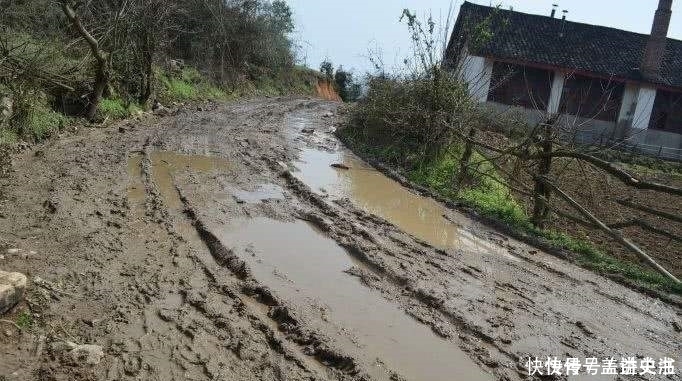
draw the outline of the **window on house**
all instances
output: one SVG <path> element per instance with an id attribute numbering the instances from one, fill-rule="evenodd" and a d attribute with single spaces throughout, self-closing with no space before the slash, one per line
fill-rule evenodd
<path id="1" fill-rule="evenodd" d="M 682 93 L 676 93 L 668 91 L 658 90 L 656 96 L 653 107 L 650 121 L 648 129 L 651 129 L 678 133 L 682 133 Z"/>
<path id="2" fill-rule="evenodd" d="M 494 62 L 493 67 L 491 85 L 489 93 L 488 100 L 503 104 L 523 107 L 531 109 L 547 110 L 551 89 L 553 74 L 551 71 L 523 66 Z"/>
<path id="3" fill-rule="evenodd" d="M 622 100 L 624 89 L 624 84 L 608 80 L 603 80 L 572 74 L 565 79 L 560 107 L 560 112 L 585 118 L 614 122 L 617 120 Z"/>

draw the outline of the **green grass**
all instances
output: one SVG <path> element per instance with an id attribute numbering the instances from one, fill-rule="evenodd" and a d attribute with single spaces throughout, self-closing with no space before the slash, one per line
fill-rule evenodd
<path id="1" fill-rule="evenodd" d="M 481 163 L 477 171 L 483 173 L 476 178 L 474 186 L 457 191 L 453 188 L 453 180 L 459 173 L 459 159 L 462 155 L 463 147 L 454 144 L 443 154 L 432 160 L 422 163 L 417 168 L 408 172 L 408 178 L 413 182 L 431 189 L 443 197 L 462 201 L 487 216 L 500 219 L 511 225 L 525 227 L 529 225 L 529 219 L 522 207 L 513 197 L 509 189 L 502 184 L 502 180 L 494 169 L 489 163 L 485 162 L 480 154 L 474 153 L 471 159 L 471 163 Z"/>
<path id="2" fill-rule="evenodd" d="M 127 105 L 125 103 L 122 99 L 117 98 L 113 99 L 103 98 L 100 102 L 99 107 L 99 111 L 103 117 L 107 118 L 116 119 L 121 119 L 126 118 L 136 113 L 141 110 L 139 106 L 134 103 L 131 103 Z"/>
<path id="3" fill-rule="evenodd" d="M 116 119 L 126 118 L 129 114 L 127 109 L 122 100 L 118 99 L 109 99 L 105 98 L 100 101 L 99 106 L 99 110 L 104 117 L 108 117 Z"/>
<path id="4" fill-rule="evenodd" d="M 454 145 L 443 154 L 434 159 L 422 162 L 413 169 L 407 171 L 407 176 L 410 181 L 430 189 L 443 197 L 465 203 L 483 215 L 503 221 L 515 229 L 544 239 L 554 246 L 579 254 L 577 262 L 582 266 L 603 274 L 618 274 L 640 285 L 667 292 L 682 294 L 682 286 L 673 282 L 655 271 L 637 264 L 620 260 L 608 255 L 586 239 L 577 238 L 558 232 L 534 228 L 524 209 L 513 196 L 508 188 L 500 183 L 501 178 L 489 163 L 482 163 L 478 170 L 486 175 L 479 175 L 475 180 L 473 186 L 458 192 L 452 187 L 453 181 L 459 170 L 459 159 L 462 154 L 461 146 Z M 399 156 L 391 147 L 381 147 L 371 146 L 354 135 L 355 130 L 348 129 L 340 130 L 352 148 L 381 160 L 389 162 Z M 470 162 L 482 162 L 482 156 L 475 152 Z"/>
<path id="5" fill-rule="evenodd" d="M 264 95 L 280 95 L 297 94 L 310 95 L 314 94 L 314 90 L 318 80 L 318 73 L 309 69 L 304 67 L 295 66 L 289 70 L 285 70 L 279 73 L 271 73 L 259 76 L 254 82 L 256 93 Z"/>
<path id="6" fill-rule="evenodd" d="M 563 233 L 548 231 L 540 231 L 531 227 L 528 231 L 536 235 L 544 238 L 556 246 L 573 252 L 579 254 L 578 263 L 585 267 L 604 274 L 619 274 L 633 281 L 638 284 L 660 290 L 677 294 L 682 294 L 682 285 L 677 284 L 660 274 L 648 268 L 643 267 L 637 264 L 620 260 L 607 254 L 585 239 L 574 238 Z"/>
<path id="7" fill-rule="evenodd" d="M 166 103 L 175 101 L 177 102 L 206 100 L 219 100 L 226 99 L 228 96 L 226 92 L 218 87 L 213 85 L 207 80 L 195 69 L 190 67 L 186 67 L 177 75 L 170 75 L 158 69 L 156 71 L 156 76 L 161 86 L 160 94 L 161 101 Z"/>
<path id="8" fill-rule="evenodd" d="M 319 75 L 315 71 L 301 67 L 296 66 L 276 72 L 272 72 L 260 70 L 249 79 L 236 84 L 228 91 L 213 84 L 194 68 L 186 67 L 179 73 L 172 75 L 165 72 L 158 67 L 155 71 L 155 75 L 160 85 L 159 97 L 162 103 L 207 100 L 224 100 L 252 96 L 276 96 L 294 94 L 310 95 L 314 94 Z"/>
<path id="9" fill-rule="evenodd" d="M 48 106 L 38 103 L 25 115 L 20 125 L 21 135 L 33 138 L 34 140 L 39 141 L 47 138 L 64 127 L 68 121 L 68 117 L 61 114 L 50 109 Z"/>
<path id="10" fill-rule="evenodd" d="M 0 128 L 0 145 L 3 145 L 12 144 L 18 141 L 18 138 L 17 133 L 9 129 L 4 128 Z"/>
<path id="11" fill-rule="evenodd" d="M 17 137 L 30 140 L 39 141 L 47 138 L 64 127 L 70 120 L 70 118 L 51 109 L 47 97 L 44 93 L 36 91 L 28 91 L 20 95 L 15 95 L 15 107 L 14 114 L 10 122 L 10 130 Z M 12 140 L 14 137 L 9 133 L 5 133 L 3 137 Z"/>
<path id="12" fill-rule="evenodd" d="M 34 322 L 33 318 L 30 313 L 26 311 L 22 311 L 17 317 L 16 321 L 16 325 L 22 330 L 27 330 L 31 328 L 33 326 Z"/>

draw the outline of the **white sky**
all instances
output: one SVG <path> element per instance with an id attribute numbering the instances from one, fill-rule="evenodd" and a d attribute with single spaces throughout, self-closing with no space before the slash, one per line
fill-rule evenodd
<path id="1" fill-rule="evenodd" d="M 389 68 L 399 64 L 409 51 L 410 43 L 406 25 L 398 22 L 403 9 L 407 7 L 421 16 L 432 14 L 435 19 L 445 20 L 450 6 L 450 0 L 287 0 L 293 10 L 297 29 L 293 37 L 302 48 L 299 55 L 309 67 L 318 69 L 321 61 L 328 57 L 336 66 L 342 65 L 347 69 L 353 69 L 359 74 L 372 69 L 367 57 L 370 50 L 381 50 L 384 62 Z M 472 2 L 485 5 L 501 5 L 505 8 L 513 7 L 515 11 L 538 14 L 549 15 L 553 3 L 559 4 L 559 16 L 562 9 L 568 9 L 568 20 L 613 27 L 641 33 L 649 33 L 658 0 L 508 0 L 493 2 L 486 0 L 473 0 Z M 668 37 L 682 39 L 682 0 L 676 0 L 673 4 L 673 15 Z M 455 18 L 463 1 L 458 0 L 453 3 Z"/>

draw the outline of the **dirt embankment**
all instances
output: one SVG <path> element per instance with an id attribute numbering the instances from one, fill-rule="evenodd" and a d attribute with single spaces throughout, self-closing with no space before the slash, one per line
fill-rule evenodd
<path id="1" fill-rule="evenodd" d="M 338 93 L 334 88 L 334 85 L 329 80 L 319 79 L 315 87 L 316 95 L 325 100 L 341 102 L 342 100 Z"/>
<path id="2" fill-rule="evenodd" d="M 2 319 L 21 322 L 21 329 L 0 322 L 0 378 L 16 380 L 450 380 L 456 367 L 459 380 L 526 380 L 523 364 L 527 356 L 668 356 L 680 353 L 680 308 L 640 294 L 500 234 L 450 210 L 445 212 L 448 221 L 457 221 L 461 244 L 435 246 L 369 211 L 370 205 L 359 202 L 369 189 L 348 184 L 349 197 L 337 197 L 306 182 L 297 169 L 325 154 L 335 155 L 344 150 L 331 133 L 338 103 L 298 98 L 276 98 L 181 110 L 177 115 L 158 119 L 150 116 L 105 129 L 88 130 L 32 148 L 15 157 L 14 173 L 2 181 L 3 202 L 0 206 L 3 249 L 18 248 L 0 260 L 0 269 L 27 273 L 32 281 L 26 301 Z M 71 354 L 68 343 L 101 345 L 105 357 L 91 364 Z M 319 174 L 335 181 L 342 177 L 336 170 Z M 354 166 L 346 171 L 363 171 L 362 179 L 375 174 Z"/>

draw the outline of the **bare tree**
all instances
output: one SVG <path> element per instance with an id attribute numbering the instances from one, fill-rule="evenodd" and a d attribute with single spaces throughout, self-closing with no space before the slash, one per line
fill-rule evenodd
<path id="1" fill-rule="evenodd" d="M 79 34 L 87 43 L 93 56 L 96 60 L 93 90 L 90 95 L 88 107 L 86 113 L 86 117 L 91 120 L 94 119 L 101 99 L 109 83 L 110 77 L 110 55 L 101 49 L 99 42 L 84 26 L 80 18 L 72 7 L 71 1 L 67 0 L 61 0 L 60 5 L 62 10 Z"/>

